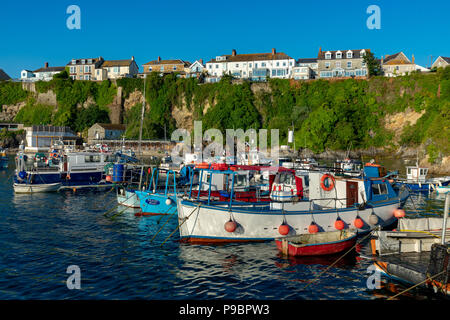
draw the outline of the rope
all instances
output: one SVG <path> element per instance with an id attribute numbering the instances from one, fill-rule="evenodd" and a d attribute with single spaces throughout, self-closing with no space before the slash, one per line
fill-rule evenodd
<path id="1" fill-rule="evenodd" d="M 200 208 L 201 204 L 199 204 L 185 219 L 181 224 L 178 224 L 178 225 L 175 229 L 164 241 L 161 245 L 161 248 L 165 242 L 182 226 L 196 210 Z"/>
<path id="2" fill-rule="evenodd" d="M 403 294 L 420 285 L 434 278 L 447 272 L 447 270 L 445 270 L 441 272 L 430 277 L 428 277 L 423 281 L 401 292 L 387 299 L 387 300 L 391 300 L 398 296 Z"/>
<path id="3" fill-rule="evenodd" d="M 346 252 L 334 262 L 324 270 L 306 285 L 303 289 L 304 290 L 311 284 L 317 280 L 320 276 L 326 272 L 344 257 L 353 250 L 356 246 L 367 238 L 371 235 L 372 235 L 373 231 L 375 231 L 375 229 L 374 229 L 365 236 L 358 242 L 353 246 Z"/>
<path id="4" fill-rule="evenodd" d="M 150 243 L 152 242 L 162 229 L 164 227 L 174 214 L 171 214 L 166 221 L 155 234 L 150 241 Z"/>

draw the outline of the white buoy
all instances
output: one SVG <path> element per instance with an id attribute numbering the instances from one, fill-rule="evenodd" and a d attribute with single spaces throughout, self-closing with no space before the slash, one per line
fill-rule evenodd
<path id="1" fill-rule="evenodd" d="M 165 202 L 167 206 L 168 204 L 168 206 L 171 205 L 172 201 L 170 198 L 169 198 L 167 198 Z"/>
<path id="2" fill-rule="evenodd" d="M 377 215 L 373 213 L 369 216 L 369 223 L 373 225 L 376 225 L 378 223 L 379 219 Z"/>

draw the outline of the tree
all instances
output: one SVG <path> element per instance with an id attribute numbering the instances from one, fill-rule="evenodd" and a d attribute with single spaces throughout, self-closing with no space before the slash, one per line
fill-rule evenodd
<path id="1" fill-rule="evenodd" d="M 382 73 L 382 69 L 381 64 L 379 59 L 376 59 L 373 53 L 369 51 L 364 55 L 363 60 L 366 64 L 368 69 L 369 75 L 370 76 L 374 76 L 381 75 Z"/>

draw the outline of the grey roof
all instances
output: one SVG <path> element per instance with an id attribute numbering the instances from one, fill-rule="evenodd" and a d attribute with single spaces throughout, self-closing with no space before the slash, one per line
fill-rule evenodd
<path id="1" fill-rule="evenodd" d="M 36 70 L 32 71 L 35 73 L 40 72 L 59 72 L 64 71 L 65 67 L 46 67 L 48 68 L 43 67 L 45 68 L 40 68 Z"/>
<path id="2" fill-rule="evenodd" d="M 315 63 L 317 62 L 317 58 L 301 58 L 297 60 L 297 63 Z"/>
<path id="3" fill-rule="evenodd" d="M 441 56 L 442 59 L 446 61 L 446 62 L 450 64 L 450 57 L 445 57 Z"/>
<path id="4" fill-rule="evenodd" d="M 5 73 L 3 69 L 0 69 L 0 80 L 9 80 L 11 79 L 8 74 Z"/>

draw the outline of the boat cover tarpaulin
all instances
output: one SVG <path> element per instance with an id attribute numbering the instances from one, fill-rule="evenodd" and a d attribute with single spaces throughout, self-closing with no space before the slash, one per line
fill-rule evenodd
<path id="1" fill-rule="evenodd" d="M 398 226 L 398 230 L 410 230 L 423 231 L 442 230 L 443 218 L 423 218 L 411 219 L 407 219 L 401 218 L 403 219 L 399 219 Z M 450 229 L 450 218 L 447 221 L 446 229 Z"/>

